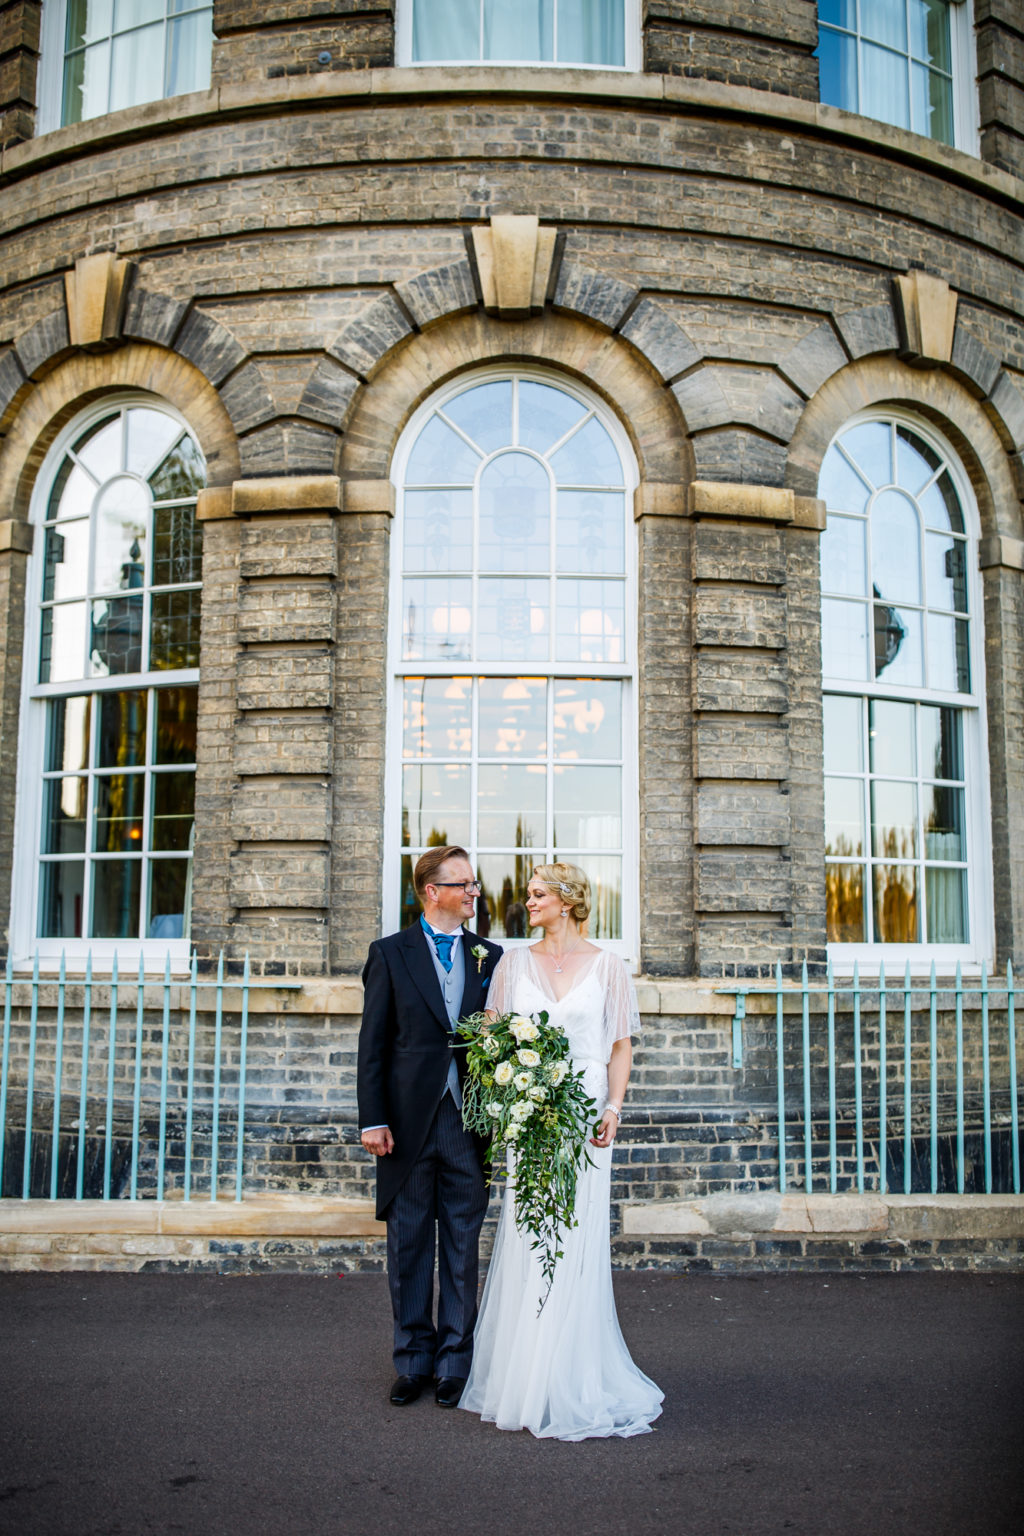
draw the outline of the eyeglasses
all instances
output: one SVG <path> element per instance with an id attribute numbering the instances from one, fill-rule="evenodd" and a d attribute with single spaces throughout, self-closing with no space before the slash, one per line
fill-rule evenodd
<path id="1" fill-rule="evenodd" d="M 454 882 L 429 882 L 432 884 L 439 887 L 457 888 L 462 889 L 465 894 L 480 894 L 482 891 L 482 885 L 477 879 L 472 881 Z"/>

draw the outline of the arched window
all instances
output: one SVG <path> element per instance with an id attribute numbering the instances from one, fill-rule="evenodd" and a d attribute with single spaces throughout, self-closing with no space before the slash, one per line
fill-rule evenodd
<path id="1" fill-rule="evenodd" d="M 187 937 L 195 779 L 202 529 L 195 519 L 196 498 L 205 481 L 205 464 L 195 439 L 177 415 L 148 399 L 97 406 L 66 430 L 45 460 L 35 496 L 36 549 L 30 566 L 25 708 L 23 712 L 20 844 L 34 899 L 15 906 L 23 947 L 48 951 L 89 946 L 100 955 L 117 941 L 155 941 L 161 951 Z"/>
<path id="2" fill-rule="evenodd" d="M 927 428 L 894 415 L 855 422 L 839 435 L 824 458 L 819 491 L 829 510 L 821 551 L 828 939 L 842 953 L 855 958 L 862 946 L 886 946 L 883 958 L 977 959 L 987 953 L 983 693 L 974 516 L 967 479 L 949 451 Z"/>
<path id="3" fill-rule="evenodd" d="M 497 938 L 526 938 L 525 890 L 533 865 L 560 856 L 586 867 L 595 891 L 590 935 L 633 955 L 636 935 L 623 929 L 623 911 L 636 909 L 633 763 L 634 543 L 631 503 L 636 474 L 626 440 L 614 421 L 581 389 L 540 376 L 518 373 L 459 382 L 424 406 L 407 429 L 395 461 L 400 500 L 394 538 L 391 651 L 394 680 L 388 798 L 392 850 L 387 917 L 405 924 L 416 918 L 411 867 L 424 849 L 449 842 L 465 844 L 475 861 L 485 890 L 478 904 L 478 926 Z"/>

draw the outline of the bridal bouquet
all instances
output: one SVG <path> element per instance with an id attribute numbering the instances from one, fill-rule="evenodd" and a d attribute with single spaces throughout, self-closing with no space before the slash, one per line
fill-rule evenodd
<path id="1" fill-rule="evenodd" d="M 480 1012 L 460 1021 L 456 1031 L 467 1043 L 467 1072 L 463 1090 L 463 1122 L 468 1130 L 490 1139 L 493 1170 L 494 1154 L 502 1141 L 515 1150 L 515 1215 L 518 1228 L 533 1236 L 532 1249 L 539 1251 L 543 1274 L 549 1291 L 557 1260 L 562 1257 L 560 1234 L 576 1225 L 575 1202 L 577 1179 L 593 1124 L 594 1101 L 584 1091 L 581 1072 L 572 1070 L 566 1033 L 548 1022 L 547 1012 L 529 1015 L 506 1013 L 492 1019 Z"/>

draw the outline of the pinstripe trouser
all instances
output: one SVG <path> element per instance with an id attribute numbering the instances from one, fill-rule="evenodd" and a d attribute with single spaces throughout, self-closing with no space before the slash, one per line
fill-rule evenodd
<path id="1" fill-rule="evenodd" d="M 479 1233 L 487 1205 L 487 1191 L 473 1142 L 462 1126 L 461 1117 L 449 1093 L 445 1091 L 419 1158 L 386 1212 L 388 1273 L 394 1320 L 394 1361 L 397 1374 L 468 1376 L 477 1306 Z M 435 1225 L 437 1236 L 439 1291 L 436 1328 L 433 1319 L 433 1284 L 435 1260 Z"/>

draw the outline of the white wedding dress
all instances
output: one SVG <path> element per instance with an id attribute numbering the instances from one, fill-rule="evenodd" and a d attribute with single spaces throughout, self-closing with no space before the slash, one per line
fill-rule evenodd
<path id="1" fill-rule="evenodd" d="M 576 1190 L 577 1225 L 563 1236 L 562 1250 L 548 1298 L 538 1316 L 544 1285 L 539 1260 L 515 1223 L 513 1177 L 511 1169 L 475 1332 L 473 1363 L 460 1406 L 505 1429 L 529 1429 L 535 1436 L 566 1440 L 642 1434 L 661 1411 L 662 1391 L 634 1365 L 620 1331 L 613 1297 L 610 1255 L 609 1210 L 612 1149 L 587 1146 L 593 1165 L 584 1164 Z M 583 1069 L 586 1091 L 596 1101 L 595 1122 L 608 1098 L 607 1066 L 614 1042 L 640 1031 L 634 988 L 622 960 L 604 951 L 597 952 L 562 1000 L 555 999 L 529 946 L 505 951 L 491 982 L 487 1007 L 498 1012 L 546 1013 L 568 1036 L 574 1067 Z"/>

